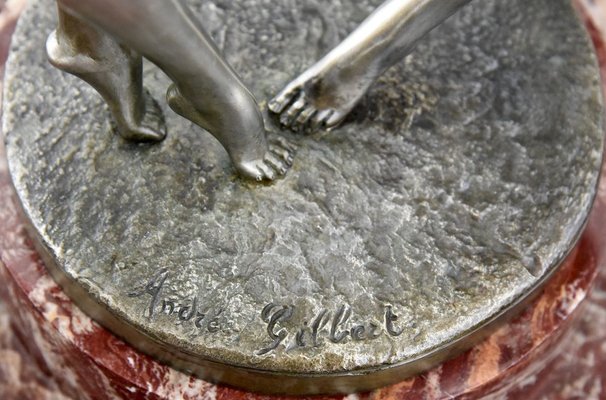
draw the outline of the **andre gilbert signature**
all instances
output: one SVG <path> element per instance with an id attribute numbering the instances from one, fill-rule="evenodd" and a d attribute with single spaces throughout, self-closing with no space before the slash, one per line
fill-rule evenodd
<path id="1" fill-rule="evenodd" d="M 266 355 L 275 351 L 282 346 L 288 351 L 299 349 L 323 347 L 327 341 L 337 345 L 351 342 L 362 342 L 374 340 L 383 335 L 399 337 L 405 330 L 397 326 L 398 317 L 394 312 L 392 306 L 385 306 L 381 322 L 371 319 L 366 322 L 354 322 L 352 308 L 345 304 L 334 310 L 322 309 L 307 320 L 304 315 L 296 316 L 297 308 L 292 305 L 283 305 L 270 303 L 261 310 L 260 316 L 265 326 L 268 340 L 266 346 L 254 353 L 259 356 Z M 224 330 L 222 308 L 211 311 L 200 310 L 197 296 L 182 303 L 163 297 L 162 293 L 169 276 L 168 269 L 162 269 L 148 282 L 127 295 L 134 298 L 149 296 L 149 302 L 145 312 L 150 319 L 159 313 L 173 318 L 175 324 L 192 324 L 202 332 L 214 333 Z M 304 321 L 301 326 L 296 326 L 296 320 Z"/>
<path id="2" fill-rule="evenodd" d="M 202 332 L 215 333 L 222 330 L 221 321 L 222 309 L 211 311 L 200 310 L 197 296 L 186 303 L 179 303 L 162 296 L 163 287 L 167 281 L 169 274 L 167 269 L 162 269 L 148 282 L 141 287 L 134 290 L 127 295 L 134 298 L 145 296 L 150 296 L 150 301 L 146 311 L 147 316 L 151 319 L 155 316 L 159 308 L 161 314 L 167 315 L 173 318 L 175 324 L 182 324 L 191 323 Z"/>
<path id="3" fill-rule="evenodd" d="M 362 323 L 352 323 L 352 310 L 348 305 L 343 305 L 334 312 L 324 309 L 319 312 L 312 318 L 310 323 L 304 322 L 301 327 L 289 330 L 286 326 L 292 320 L 296 310 L 296 306 L 285 306 L 271 303 L 262 310 L 261 317 L 266 324 L 267 335 L 272 341 L 270 345 L 255 353 L 260 356 L 271 353 L 283 344 L 287 351 L 304 348 L 323 347 L 325 338 L 335 344 L 344 344 L 351 340 L 355 342 L 371 341 L 385 334 L 394 337 L 400 336 L 405 330 L 395 326 L 399 316 L 394 314 L 392 306 L 385 306 L 384 321 L 380 324 L 374 321 Z"/>

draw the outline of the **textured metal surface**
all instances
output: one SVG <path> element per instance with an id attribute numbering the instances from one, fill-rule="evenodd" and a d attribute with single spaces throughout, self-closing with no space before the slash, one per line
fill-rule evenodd
<path id="1" fill-rule="evenodd" d="M 91 89 L 47 65 L 42 44 L 54 24 L 51 2 L 33 2 L 16 31 L 6 79 L 4 126 L 10 170 L 23 206 L 58 269 L 68 278 L 63 283 L 83 290 L 82 304 L 111 314 L 168 352 L 176 364 L 184 357 L 274 373 L 278 383 L 282 374 L 335 374 L 361 373 L 413 363 L 441 349 L 481 326 L 531 292 L 557 265 L 579 235 L 594 196 L 602 150 L 602 114 L 598 67 L 590 44 L 570 5 L 564 0 L 476 1 L 423 40 L 414 53 L 380 80 L 346 125 L 331 133 L 305 137 L 279 132 L 299 147 L 294 166 L 285 179 L 264 187 L 237 180 L 226 156 L 212 137 L 165 109 L 169 134 L 160 145 L 131 145 L 111 133 L 107 109 Z M 259 99 L 271 98 L 286 82 L 347 34 L 379 1 L 307 2 L 242 0 L 235 2 L 189 2 L 205 21 L 228 58 Z M 158 100 L 169 84 L 154 67 L 147 65 L 145 83 Z"/>

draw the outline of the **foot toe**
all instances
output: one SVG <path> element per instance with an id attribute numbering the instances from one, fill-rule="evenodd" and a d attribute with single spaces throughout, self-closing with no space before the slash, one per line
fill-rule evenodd
<path id="1" fill-rule="evenodd" d="M 274 113 L 278 114 L 282 113 L 295 97 L 299 93 L 299 89 L 297 87 L 289 85 L 281 92 L 269 102 L 268 106 L 269 110 Z"/>
<path id="2" fill-rule="evenodd" d="M 266 162 L 263 162 L 259 163 L 258 167 L 262 172 L 264 177 L 269 180 L 271 181 L 275 179 L 276 177 L 276 173 L 274 169 L 267 163 Z"/>
<path id="3" fill-rule="evenodd" d="M 301 112 L 306 105 L 306 101 L 305 97 L 302 93 L 297 100 L 285 111 L 281 114 L 280 118 L 280 122 L 283 126 L 290 127 L 294 122 Z"/>
<path id="4" fill-rule="evenodd" d="M 130 141 L 139 142 L 158 142 L 163 140 L 166 136 L 166 126 L 162 111 L 159 105 L 149 92 L 145 91 L 144 95 L 145 99 L 145 112 L 141 121 L 136 121 L 132 115 L 123 115 L 118 124 L 118 131 L 123 138 Z"/>
<path id="5" fill-rule="evenodd" d="M 311 123 L 311 129 L 314 131 L 324 128 L 326 125 L 326 123 L 331 117 L 334 113 L 334 111 L 330 109 L 326 109 L 328 110 L 323 110 L 317 113 L 313 119 Z"/>
<path id="6" fill-rule="evenodd" d="M 134 142 L 158 142 L 164 139 L 165 135 L 161 132 L 155 131 L 146 127 L 135 127 L 131 128 L 127 128 L 119 129 L 120 136 L 124 139 Z"/>
<path id="7" fill-rule="evenodd" d="M 166 136 L 167 131 L 165 118 L 162 110 L 159 104 L 151 94 L 146 90 L 144 95 L 145 97 L 145 113 L 143 118 L 142 125 L 152 132 L 153 140 L 163 140 Z"/>
<path id="8" fill-rule="evenodd" d="M 140 131 L 140 134 L 144 141 L 153 141 L 157 142 L 161 141 L 166 137 L 165 132 L 147 128 L 148 127 L 142 127 Z"/>
<path id="9" fill-rule="evenodd" d="M 311 119 L 313 118 L 317 111 L 314 107 L 308 107 L 300 113 L 295 122 L 294 126 L 298 128 L 298 130 L 304 130 Z"/>
<path id="10" fill-rule="evenodd" d="M 347 113 L 343 113 L 336 111 L 335 110 L 330 117 L 326 119 L 325 126 L 327 129 L 331 129 L 337 127 L 344 120 L 347 115 Z"/>
<path id="11" fill-rule="evenodd" d="M 263 173 L 258 167 L 256 163 L 252 162 L 246 162 L 244 163 L 236 164 L 239 175 L 245 178 L 255 180 L 259 182 L 263 181 L 264 177 L 263 178 Z"/>
<path id="12" fill-rule="evenodd" d="M 270 144 L 269 147 L 270 152 L 274 154 L 276 156 L 287 162 L 292 159 L 292 157 L 291 152 L 284 148 L 283 147 L 272 144 Z"/>
<path id="13" fill-rule="evenodd" d="M 285 175 L 288 170 L 289 166 L 286 164 L 284 160 L 274 154 L 270 152 L 266 155 L 265 160 L 271 167 L 281 175 Z"/>
<path id="14" fill-rule="evenodd" d="M 288 151 L 291 155 L 296 151 L 296 147 L 287 141 L 285 138 L 281 137 L 276 137 L 273 141 L 275 145 L 276 145 Z"/>

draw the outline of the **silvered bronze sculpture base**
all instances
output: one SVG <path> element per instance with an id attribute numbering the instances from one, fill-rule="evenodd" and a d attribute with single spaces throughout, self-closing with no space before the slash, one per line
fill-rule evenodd
<path id="1" fill-rule="evenodd" d="M 579 237 L 594 198 L 602 153 L 602 104 L 597 63 L 584 29 L 567 0 L 488 0 L 474 2 L 425 38 L 413 53 L 385 75 L 340 129 L 312 136 L 297 136 L 268 123 L 274 135 L 281 135 L 298 147 L 295 162 L 287 177 L 268 186 L 238 180 L 227 157 L 211 136 L 164 108 L 169 133 L 162 144 L 132 145 L 115 136 L 102 99 L 83 83 L 50 67 L 42 44 L 55 23 L 50 2 L 33 1 L 16 30 L 6 78 L 3 125 L 12 180 L 36 242 L 51 272 L 82 308 L 127 341 L 174 366 L 200 376 L 257 391 L 290 394 L 363 391 L 405 378 L 455 354 L 524 302 L 552 274 Z M 277 0 L 272 3 L 244 0 L 231 3 L 191 0 L 192 9 L 204 19 L 228 59 L 259 99 L 269 99 L 287 82 L 345 36 L 380 0 L 330 2 Z M 161 99 L 169 83 L 152 65 L 146 65 L 145 82 L 155 99 Z"/>

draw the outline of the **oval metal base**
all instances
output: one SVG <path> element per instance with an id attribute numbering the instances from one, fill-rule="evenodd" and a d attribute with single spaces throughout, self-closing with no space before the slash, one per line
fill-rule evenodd
<path id="1" fill-rule="evenodd" d="M 598 64 L 584 29 L 567 0 L 484 1 L 471 4 L 422 41 L 411 56 L 383 76 L 344 126 L 332 132 L 300 138 L 270 125 L 273 134 L 284 136 L 299 147 L 294 166 L 286 178 L 266 187 L 237 180 L 226 155 L 212 137 L 164 108 L 170 136 L 159 145 L 129 145 L 112 132 L 107 109 L 92 89 L 48 65 L 42 44 L 54 25 L 54 9 L 44 2 L 32 2 L 15 35 L 6 77 L 4 130 L 11 176 L 37 244 L 54 276 L 85 311 L 135 346 L 179 368 L 210 379 L 258 391 L 303 394 L 366 390 L 400 380 L 458 353 L 523 304 L 554 271 L 578 239 L 595 195 L 603 149 L 602 106 Z M 267 99 L 338 40 L 337 33 L 349 31 L 378 0 L 328 2 L 320 9 L 286 0 L 275 1 L 265 14 L 256 0 L 242 0 L 227 8 L 200 0 L 192 1 L 231 62 L 260 99 Z M 152 65 L 146 65 L 145 81 L 155 98 L 162 99 L 169 82 Z"/>

